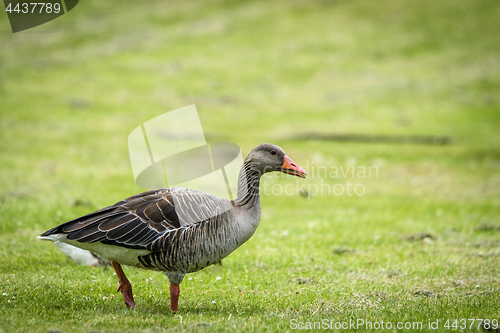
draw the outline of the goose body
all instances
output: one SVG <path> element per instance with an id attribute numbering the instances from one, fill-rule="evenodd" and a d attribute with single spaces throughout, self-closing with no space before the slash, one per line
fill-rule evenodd
<path id="1" fill-rule="evenodd" d="M 149 191 L 132 196 L 117 203 L 60 225 L 42 234 L 39 238 L 70 245 L 95 253 L 100 257 L 111 262 L 118 276 L 120 285 L 118 289 L 122 291 L 126 305 L 135 308 L 131 286 L 119 264 L 161 271 L 168 276 L 171 286 L 171 310 L 177 310 L 180 290 L 179 286 L 185 274 L 198 271 L 223 259 L 249 239 L 254 233 L 259 225 L 261 213 L 259 191 L 259 182 L 261 174 L 272 171 L 279 171 L 302 177 L 306 176 L 306 171 L 292 162 L 280 147 L 270 144 L 261 144 L 252 150 L 245 160 L 240 172 L 238 182 L 238 197 L 232 201 L 199 191 L 182 188 L 171 188 Z"/>

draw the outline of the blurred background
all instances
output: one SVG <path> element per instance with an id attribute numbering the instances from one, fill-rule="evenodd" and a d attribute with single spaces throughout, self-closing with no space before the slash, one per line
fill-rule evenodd
<path id="1" fill-rule="evenodd" d="M 56 179 L 60 182 L 79 173 L 84 178 L 99 177 L 131 181 L 125 138 L 135 126 L 162 113 L 196 103 L 208 141 L 227 140 L 240 144 L 246 153 L 256 144 L 267 141 L 282 144 L 290 154 L 297 149 L 298 159 L 312 159 L 315 153 L 327 156 L 338 165 L 350 154 L 359 159 L 373 151 L 372 157 L 390 154 L 396 159 L 432 159 L 434 164 L 447 159 L 459 170 L 474 170 L 477 175 L 498 169 L 499 125 L 500 38 L 498 16 L 500 8 L 490 1 L 443 1 L 438 6 L 429 1 L 415 3 L 355 1 L 221 1 L 119 2 L 84 1 L 78 5 L 78 9 L 42 26 L 16 34 L 11 34 L 6 15 L 1 16 L 1 106 L 3 187 L 9 190 L 52 188 Z M 455 195 L 466 195 L 472 188 L 465 186 Z M 496 188 L 485 183 L 486 191 Z M 352 141 L 372 143 L 359 145 Z"/>
<path id="2" fill-rule="evenodd" d="M 314 175 L 302 183 L 293 178 L 267 177 L 263 183 L 296 184 L 294 195 L 264 195 L 262 225 L 252 240 L 227 261 L 226 265 L 245 265 L 259 271 L 259 262 L 274 268 L 289 279 L 310 278 L 305 271 L 319 264 L 316 280 L 326 277 L 342 285 L 348 271 L 371 273 L 382 286 L 388 275 L 404 277 L 393 287 L 438 292 L 447 286 L 434 285 L 435 274 L 449 280 L 459 277 L 465 292 L 477 285 L 499 291 L 500 211 L 500 7 L 496 1 L 479 0 L 405 1 L 390 0 L 188 1 L 84 1 L 64 16 L 36 28 L 12 34 L 6 15 L 0 13 L 0 248 L 1 274 L 20 269 L 22 274 L 37 274 L 38 265 L 65 261 L 49 244 L 33 244 L 36 235 L 58 224 L 120 200 L 143 190 L 134 184 L 126 140 L 133 129 L 154 116 L 195 103 L 208 141 L 229 141 L 241 145 L 244 155 L 261 142 L 277 143 L 300 166 L 377 166 L 377 177 Z M 348 182 L 365 186 L 364 195 L 311 194 L 311 184 L 332 186 Z M 302 267 L 303 271 L 278 270 L 287 265 Z"/>

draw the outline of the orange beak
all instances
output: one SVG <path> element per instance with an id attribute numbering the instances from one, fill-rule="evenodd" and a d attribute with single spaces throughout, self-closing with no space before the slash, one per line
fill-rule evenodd
<path id="1" fill-rule="evenodd" d="M 307 172 L 301 167 L 296 164 L 286 155 L 285 154 L 283 164 L 281 167 L 281 172 L 292 175 L 297 176 L 302 178 L 306 178 L 307 174 Z"/>

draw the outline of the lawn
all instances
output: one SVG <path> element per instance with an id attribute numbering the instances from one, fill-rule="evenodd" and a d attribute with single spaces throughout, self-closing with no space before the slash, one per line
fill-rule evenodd
<path id="1" fill-rule="evenodd" d="M 500 19 L 500 6 L 493 0 L 455 0 L 402 2 L 397 0 L 311 1 L 109 1 L 85 0 L 63 17 L 33 29 L 12 34 L 5 13 L 0 15 L 0 332 L 33 332 L 294 331 L 316 321 L 334 330 L 344 323 L 391 325 L 394 331 L 398 322 L 417 332 L 463 330 L 465 318 L 467 331 L 483 331 L 479 319 L 500 321 Z M 255 235 L 218 266 L 212 266 L 183 279 L 178 313 L 170 313 L 168 280 L 162 273 L 123 267 L 135 290 L 137 309 L 127 310 L 117 290 L 117 278 L 111 268 L 77 266 L 49 243 L 36 240 L 36 236 L 54 226 L 143 191 L 134 181 L 126 141 L 131 130 L 157 115 L 195 103 L 208 141 L 227 141 L 239 144 L 245 155 L 260 142 L 278 143 L 296 163 L 308 170 L 310 178 L 265 176 L 262 185 L 262 221 Z M 287 194 L 277 191 L 290 183 Z"/>

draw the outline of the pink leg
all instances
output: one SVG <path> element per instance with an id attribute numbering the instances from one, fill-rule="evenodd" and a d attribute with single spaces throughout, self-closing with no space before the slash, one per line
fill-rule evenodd
<path id="1" fill-rule="evenodd" d="M 180 289 L 179 285 L 170 284 L 170 296 L 171 300 L 170 307 L 171 311 L 177 311 L 178 309 L 178 302 L 180 293 Z"/>
<path id="2" fill-rule="evenodd" d="M 113 267 L 118 277 L 119 282 L 119 286 L 116 292 L 121 291 L 125 302 L 128 308 L 135 308 L 136 306 L 133 297 L 132 287 L 129 281 L 125 275 L 122 269 L 120 264 L 117 262 L 111 261 Z"/>

